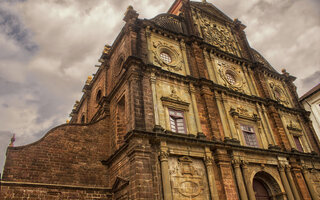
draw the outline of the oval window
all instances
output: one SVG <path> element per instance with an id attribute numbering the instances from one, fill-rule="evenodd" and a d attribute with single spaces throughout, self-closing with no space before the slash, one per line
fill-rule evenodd
<path id="1" fill-rule="evenodd" d="M 236 78 L 233 73 L 229 72 L 228 71 L 225 75 L 227 80 L 230 84 L 235 85 L 236 83 Z"/>
<path id="2" fill-rule="evenodd" d="M 172 62 L 172 58 L 171 57 L 168 53 L 164 52 L 162 52 L 161 54 L 160 52 L 160 57 L 163 62 L 167 64 L 171 63 Z"/>

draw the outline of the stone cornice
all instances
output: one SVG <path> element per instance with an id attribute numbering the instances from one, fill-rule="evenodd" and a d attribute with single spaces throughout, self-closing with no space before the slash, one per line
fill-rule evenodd
<path id="1" fill-rule="evenodd" d="M 120 156 L 123 151 L 128 147 L 130 140 L 136 137 L 141 137 L 145 138 L 148 137 L 150 141 L 157 143 L 164 140 L 168 142 L 176 142 L 180 144 L 183 143 L 186 145 L 208 146 L 213 151 L 219 148 L 222 149 L 238 151 L 254 154 L 274 156 L 276 157 L 280 156 L 287 157 L 292 156 L 301 159 L 311 159 L 320 161 L 320 156 L 313 154 L 294 151 L 288 152 L 290 151 L 283 151 L 277 148 L 265 149 L 246 146 L 243 146 L 237 143 L 232 143 L 219 141 L 215 140 L 211 141 L 206 139 L 202 137 L 200 138 L 195 135 L 191 134 L 180 134 L 174 133 L 170 131 L 160 132 L 151 132 L 140 130 L 132 130 L 126 134 L 125 139 L 125 144 L 116 151 L 106 160 L 102 161 L 103 164 L 110 166 L 113 160 Z"/>

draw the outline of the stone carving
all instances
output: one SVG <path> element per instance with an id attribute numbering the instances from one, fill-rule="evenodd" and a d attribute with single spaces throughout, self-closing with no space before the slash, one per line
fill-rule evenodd
<path id="1" fill-rule="evenodd" d="M 208 15 L 194 9 L 192 10 L 193 14 L 193 17 L 195 22 L 199 22 L 200 31 L 202 32 L 204 40 L 208 43 L 217 47 L 221 50 L 235 55 L 239 56 L 240 54 L 238 49 L 236 40 L 231 32 L 231 28 L 221 24 Z"/>
<path id="2" fill-rule="evenodd" d="M 287 126 L 288 130 L 290 130 L 300 132 L 302 131 L 301 128 L 300 124 L 297 122 L 293 120 L 289 120 L 291 119 L 287 120 Z"/>
<path id="3" fill-rule="evenodd" d="M 180 97 L 176 94 L 176 91 L 174 87 L 172 86 L 170 87 L 171 93 L 169 97 L 178 101 L 182 101 Z"/>
<path id="4" fill-rule="evenodd" d="M 224 86 L 228 87 L 236 91 L 243 92 L 244 92 L 244 86 L 245 82 L 242 78 L 241 76 L 241 72 L 238 68 L 231 64 L 224 62 L 220 61 L 216 61 L 218 66 L 218 71 L 220 76 L 224 81 Z M 232 81 L 228 80 L 231 79 L 227 76 L 232 76 Z"/>
<path id="5" fill-rule="evenodd" d="M 183 62 L 181 55 L 179 52 L 174 46 L 162 41 L 155 41 L 157 42 L 153 42 L 153 46 L 154 50 L 151 52 L 153 52 L 154 60 L 156 63 L 162 67 L 163 67 L 169 71 L 175 71 L 177 72 L 182 70 Z M 171 60 L 170 62 L 167 62 L 162 59 L 161 59 L 160 55 L 161 53 L 165 53 L 169 55 Z"/>
<path id="6" fill-rule="evenodd" d="M 257 114 L 253 112 L 249 112 L 249 110 L 243 106 L 242 105 L 238 105 L 236 108 L 232 107 L 231 107 L 229 112 L 231 115 L 232 116 L 237 116 L 237 117 L 246 119 L 256 121 L 260 120 L 260 119 Z"/>
<path id="7" fill-rule="evenodd" d="M 288 105 L 289 103 L 286 96 L 284 91 L 280 85 L 276 84 L 273 82 L 269 82 L 269 85 L 272 91 L 272 94 L 275 100 L 281 103 Z"/>
<path id="8" fill-rule="evenodd" d="M 160 159 L 161 161 L 165 161 L 168 160 L 169 154 L 167 151 L 161 151 L 160 154 Z"/>
<path id="9" fill-rule="evenodd" d="M 171 184 L 172 189 L 173 199 L 186 200 L 195 199 L 193 200 L 202 199 L 209 199 L 209 192 L 206 172 L 204 166 L 203 161 L 195 159 L 185 156 L 179 158 L 173 157 L 169 157 L 169 169 Z"/>

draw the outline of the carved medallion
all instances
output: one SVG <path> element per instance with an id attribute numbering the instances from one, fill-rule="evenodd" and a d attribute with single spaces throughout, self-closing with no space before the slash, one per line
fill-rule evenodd
<path id="1" fill-rule="evenodd" d="M 153 51 L 154 61 L 159 65 L 162 67 L 163 67 L 169 71 L 181 71 L 182 69 L 183 61 L 182 63 L 181 53 L 178 53 L 178 51 L 174 46 L 162 41 L 156 41 L 158 42 L 153 42 L 153 46 L 154 50 Z"/>
<path id="2" fill-rule="evenodd" d="M 280 85 L 273 83 L 275 82 L 271 82 L 269 83 L 271 90 L 272 88 L 272 94 L 275 100 L 279 102 L 280 103 L 282 103 L 288 105 L 289 103 L 286 96 L 284 91 Z"/>
<path id="3" fill-rule="evenodd" d="M 218 70 L 220 77 L 225 81 L 224 86 L 228 87 L 232 89 L 240 92 L 244 92 L 244 88 L 243 87 L 245 83 L 241 76 L 241 71 L 235 67 L 235 66 L 225 62 L 220 61 L 216 61 L 218 66 Z"/>
<path id="4" fill-rule="evenodd" d="M 209 199 L 209 196 L 207 178 L 203 161 L 190 158 L 191 157 L 184 156 L 177 159 L 173 157 L 169 159 L 169 164 L 171 184 L 173 196 L 173 199 L 185 200 L 194 199 Z"/>

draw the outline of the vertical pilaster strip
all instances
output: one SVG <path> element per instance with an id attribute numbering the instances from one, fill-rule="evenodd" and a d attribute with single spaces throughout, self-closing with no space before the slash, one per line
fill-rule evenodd
<path id="1" fill-rule="evenodd" d="M 213 71 L 212 72 L 213 68 L 210 58 L 206 49 L 204 47 L 203 54 L 204 52 L 204 57 L 205 59 L 208 72 L 209 76 L 209 79 L 213 81 L 214 82 L 216 82 Z"/>
<path id="2" fill-rule="evenodd" d="M 228 130 L 227 125 L 226 114 L 224 113 L 224 109 L 221 107 L 223 107 L 222 104 L 222 100 L 220 94 L 216 91 L 215 90 L 215 95 L 217 103 L 218 110 L 221 117 L 222 124 L 224 135 L 224 137 L 229 137 L 230 139 L 230 132 Z"/>
<path id="3" fill-rule="evenodd" d="M 279 164 L 278 167 L 281 179 L 285 190 L 287 194 L 287 198 L 290 200 L 294 200 L 294 199 L 290 186 L 288 182 L 288 180 L 285 173 L 285 165 L 283 164 Z"/>
<path id="4" fill-rule="evenodd" d="M 161 142 L 160 160 L 161 166 L 161 174 L 162 178 L 163 190 L 164 200 L 172 200 L 171 186 L 169 172 L 168 159 L 169 155 L 168 150 L 166 146 L 166 142 Z"/>
<path id="5" fill-rule="evenodd" d="M 239 191 L 241 200 L 247 200 L 248 198 L 245 187 L 243 179 L 242 173 L 240 168 L 241 160 L 237 159 L 234 159 L 232 162 L 234 167 L 236 179 L 237 180 L 238 190 Z"/>
<path id="6" fill-rule="evenodd" d="M 272 142 L 270 136 L 269 130 L 265 122 L 264 117 L 263 115 L 262 117 L 262 110 L 261 106 L 257 103 L 256 104 L 258 114 L 261 119 L 261 122 L 263 127 L 263 131 L 265 134 L 266 140 L 267 138 L 268 145 L 272 144 Z"/>
<path id="7" fill-rule="evenodd" d="M 158 126 L 160 125 L 159 116 L 157 101 L 156 83 L 156 77 L 154 71 L 153 73 L 152 71 L 150 80 L 151 82 L 152 96 L 154 111 L 155 125 Z"/>
<path id="8" fill-rule="evenodd" d="M 226 121 L 229 131 L 230 129 L 230 134 L 231 138 L 235 138 L 234 136 L 233 129 L 232 129 L 229 121 L 233 120 L 229 117 L 229 116 L 226 106 L 226 105 L 228 102 L 225 94 L 223 93 L 222 92 L 222 97 L 221 101 L 223 106 L 223 111 L 224 109 L 225 116 L 227 120 Z"/>
<path id="9" fill-rule="evenodd" d="M 250 176 L 248 170 L 247 164 L 249 164 L 245 161 L 242 161 L 242 169 L 245 182 L 246 186 L 246 189 L 248 193 L 249 200 L 256 200 L 255 195 L 253 188 L 252 181 L 251 183 Z"/>
<path id="10" fill-rule="evenodd" d="M 267 115 L 265 106 L 262 104 L 262 112 L 268 128 L 268 131 L 271 137 L 273 144 L 274 145 L 276 145 L 277 144 L 274 137 L 272 129 L 270 124 L 269 119 Z"/>
<path id="11" fill-rule="evenodd" d="M 200 133 L 202 132 L 201 124 L 200 122 L 199 115 L 198 111 L 197 104 L 195 96 L 195 92 L 196 92 L 194 87 L 190 82 L 190 91 L 192 103 L 193 108 L 194 116 L 196 123 L 197 128 L 197 132 Z"/>
<path id="12" fill-rule="evenodd" d="M 218 83 L 217 74 L 218 74 L 215 63 L 215 57 L 212 51 L 211 50 L 209 55 L 213 71 L 213 76 L 214 74 L 213 79 L 214 77 L 213 81 L 216 83 Z"/>
<path id="13" fill-rule="evenodd" d="M 309 190 L 311 196 L 313 200 L 319 200 L 319 198 L 317 194 L 311 181 L 310 175 L 307 167 L 305 166 L 303 166 L 302 171 L 305 181 Z"/>
<path id="14" fill-rule="evenodd" d="M 151 32 L 150 27 L 149 25 L 146 29 L 146 34 L 147 42 L 148 52 L 147 50 L 148 54 L 148 60 L 147 62 L 151 64 L 153 63 L 152 55 L 152 51 L 151 36 Z"/>
<path id="15" fill-rule="evenodd" d="M 248 85 L 250 93 L 252 94 L 250 95 L 255 95 L 255 92 L 251 83 L 251 81 L 248 76 L 247 66 L 246 68 L 245 64 L 242 64 L 241 66 L 243 70 L 244 76 Z"/>
<path id="16" fill-rule="evenodd" d="M 208 178 L 210 190 L 210 192 L 212 200 L 219 200 L 218 190 L 217 189 L 216 185 L 214 172 L 213 167 L 213 162 L 214 160 L 212 156 L 209 148 L 207 146 L 205 149 L 206 152 L 205 163 L 207 171 Z"/>
<path id="17" fill-rule="evenodd" d="M 185 66 L 186 75 L 190 75 L 189 63 L 188 60 L 186 50 L 186 45 L 183 39 L 181 39 L 180 44 L 181 49 L 183 58 L 184 68 Z"/>
<path id="18" fill-rule="evenodd" d="M 300 200 L 300 196 L 297 189 L 295 184 L 293 180 L 293 178 L 291 172 L 291 167 L 290 165 L 286 165 L 285 170 L 286 170 L 286 174 L 291 188 L 294 196 L 295 200 Z"/>

